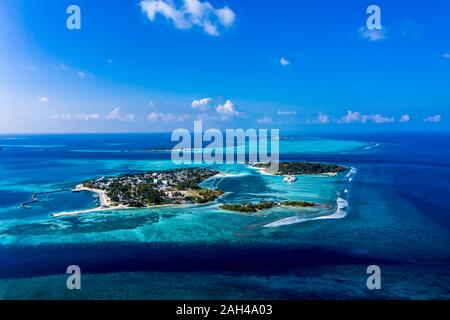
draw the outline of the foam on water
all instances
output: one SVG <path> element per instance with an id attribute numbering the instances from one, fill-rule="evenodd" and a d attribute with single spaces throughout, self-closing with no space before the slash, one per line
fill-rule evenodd
<path id="1" fill-rule="evenodd" d="M 379 143 L 375 143 L 375 144 L 368 146 L 362 148 L 361 150 L 368 150 L 376 147 L 379 146 Z"/>
<path id="2" fill-rule="evenodd" d="M 349 189 L 345 188 L 343 192 L 345 194 L 338 197 L 336 201 L 337 205 L 336 211 L 333 214 L 315 217 L 310 218 L 302 216 L 295 216 L 282 219 L 272 222 L 263 226 L 265 228 L 273 228 L 288 225 L 301 223 L 309 221 L 319 220 L 336 219 L 341 219 L 346 217 L 347 213 L 346 211 L 348 207 L 349 203 L 344 197 L 348 197 Z M 354 176 L 357 172 L 357 168 L 351 167 L 350 171 L 346 175 L 343 181 L 348 183 L 352 181 Z"/>
<path id="3" fill-rule="evenodd" d="M 300 223 L 317 220 L 334 219 L 343 219 L 346 215 L 346 209 L 348 206 L 348 202 L 342 198 L 337 198 L 337 208 L 334 214 L 330 215 L 310 218 L 300 217 L 296 216 L 283 219 L 264 225 L 263 227 L 267 228 L 271 228 Z"/>
<path id="4" fill-rule="evenodd" d="M 357 169 L 353 167 L 351 167 L 350 171 L 346 174 L 347 175 L 344 177 L 349 179 L 357 173 Z"/>

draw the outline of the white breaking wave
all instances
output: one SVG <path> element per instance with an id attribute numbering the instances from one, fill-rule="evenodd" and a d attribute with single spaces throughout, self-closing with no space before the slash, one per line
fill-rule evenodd
<path id="1" fill-rule="evenodd" d="M 273 228 L 288 225 L 306 222 L 316 220 L 337 219 L 341 219 L 347 216 L 348 201 L 343 198 L 338 197 L 336 203 L 337 201 L 337 208 L 335 212 L 331 215 L 321 216 L 311 218 L 295 216 L 282 219 L 272 222 L 263 226 L 263 227 L 268 228 Z M 350 182 L 353 180 L 353 176 L 356 175 L 357 171 L 356 167 L 351 167 L 350 171 L 346 174 L 345 178 Z M 345 189 L 343 193 L 347 194 L 349 193 L 349 189 Z"/>
<path id="2" fill-rule="evenodd" d="M 235 173 L 237 174 L 231 173 L 221 173 L 217 174 L 211 178 L 227 178 L 238 177 L 242 177 L 248 175 L 248 173 L 244 172 L 242 173 Z"/>
<path id="3" fill-rule="evenodd" d="M 360 150 L 368 150 L 378 146 L 380 145 L 377 143 L 376 144 L 368 146 L 365 147 Z"/>
<path id="4" fill-rule="evenodd" d="M 337 208 L 334 214 L 326 216 L 322 216 L 311 218 L 299 217 L 297 216 L 281 219 L 265 225 L 262 227 L 269 228 L 273 228 L 288 225 L 306 222 L 315 220 L 336 219 L 343 219 L 346 215 L 346 209 L 348 206 L 348 202 L 342 198 L 337 198 Z"/>
<path id="5" fill-rule="evenodd" d="M 333 219 L 340 219 L 345 217 L 346 215 L 346 210 L 348 206 L 348 202 L 344 199 L 342 198 L 338 198 L 337 201 L 337 208 L 334 214 L 332 215 L 313 218 L 314 220 Z"/>
<path id="6" fill-rule="evenodd" d="M 352 166 L 350 170 L 345 177 L 347 178 L 351 178 L 353 176 L 357 173 L 357 169 L 353 167 Z"/>

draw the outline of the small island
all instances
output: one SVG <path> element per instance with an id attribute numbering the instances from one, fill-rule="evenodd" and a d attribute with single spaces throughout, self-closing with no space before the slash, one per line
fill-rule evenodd
<path id="1" fill-rule="evenodd" d="M 224 204 L 218 207 L 223 210 L 232 211 L 246 213 L 253 213 L 264 210 L 271 209 L 275 207 L 283 207 L 281 206 L 290 207 L 295 207 L 299 208 L 312 207 L 318 206 L 318 204 L 312 202 L 298 201 L 284 201 L 280 202 L 268 201 L 264 201 L 256 204 L 252 203 L 236 204 Z"/>
<path id="2" fill-rule="evenodd" d="M 348 170 L 344 167 L 339 165 L 331 164 L 314 163 L 304 162 L 280 162 L 276 170 L 271 169 L 271 163 L 256 163 L 252 164 L 252 167 L 261 170 L 265 173 L 275 175 L 289 176 L 300 175 L 311 175 L 324 174 L 334 176 L 341 172 Z"/>
<path id="3" fill-rule="evenodd" d="M 145 173 L 133 174 L 128 174 L 116 177 L 102 177 L 86 181 L 71 191 L 76 192 L 87 191 L 96 193 L 100 202 L 100 207 L 92 209 L 70 212 L 64 212 L 52 215 L 55 217 L 73 215 L 96 211 L 118 209 L 149 208 L 153 207 L 180 204 L 201 204 L 213 201 L 222 195 L 224 191 L 217 189 L 204 189 L 199 186 L 200 183 L 219 174 L 219 171 L 206 168 L 190 168 L 186 169 L 173 169 L 161 171 L 150 171 Z"/>

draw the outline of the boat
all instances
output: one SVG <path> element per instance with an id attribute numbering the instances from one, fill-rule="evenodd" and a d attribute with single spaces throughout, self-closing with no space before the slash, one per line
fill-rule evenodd
<path id="1" fill-rule="evenodd" d="M 296 177 L 291 175 L 288 175 L 284 177 L 283 181 L 286 183 L 294 183 L 298 180 L 297 179 Z"/>

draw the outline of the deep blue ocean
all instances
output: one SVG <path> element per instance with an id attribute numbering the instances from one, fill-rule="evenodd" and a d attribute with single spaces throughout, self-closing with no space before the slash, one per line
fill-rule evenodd
<path id="1" fill-rule="evenodd" d="M 225 201 L 254 201 L 278 199 L 300 199 L 327 203 L 333 207 L 329 212 L 296 212 L 279 209 L 255 216 L 242 215 L 219 210 L 217 203 L 198 207 L 153 209 L 94 213 L 55 219 L 51 213 L 97 207 L 93 194 L 69 192 L 77 183 L 90 178 L 174 167 L 167 152 L 145 152 L 148 148 L 171 148 L 170 134 L 155 134 L 11 135 L 0 135 L 0 299 L 343 299 L 450 299 L 450 133 L 413 133 L 325 134 L 282 133 L 281 160 L 335 163 L 355 168 L 357 173 L 350 179 L 344 177 L 301 177 L 295 185 L 286 185 L 278 177 L 264 176 L 241 165 L 218 166 L 230 177 L 213 182 L 226 192 Z M 77 264 L 82 269 L 82 290 L 66 289 L 66 267 Z M 381 270 L 381 290 L 369 290 L 366 285 L 368 265 L 378 265 Z M 338 219 L 310 219 L 311 214 L 320 217 L 334 214 L 338 197 L 344 197 L 348 203 L 345 216 Z M 41 197 L 28 209 L 19 208 L 21 203 L 29 201 L 34 193 L 58 191 Z M 283 218 L 297 223 L 277 225 Z"/>

